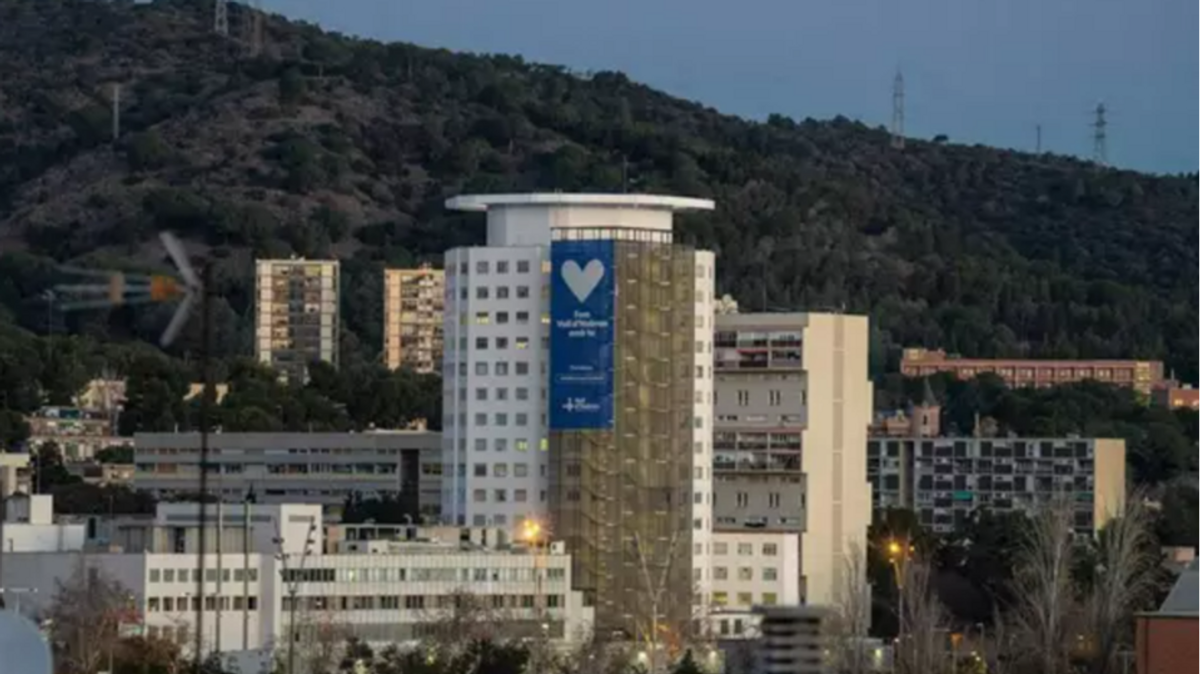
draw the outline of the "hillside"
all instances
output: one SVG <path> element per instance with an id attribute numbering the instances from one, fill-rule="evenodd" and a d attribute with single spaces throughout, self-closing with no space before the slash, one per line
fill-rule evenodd
<path id="1" fill-rule="evenodd" d="M 902 153 L 889 147 L 886 132 L 842 119 L 751 123 L 634 83 L 619 73 L 580 74 L 511 57 L 489 57 L 349 39 L 275 16 L 265 18 L 263 52 L 253 57 L 242 41 L 248 22 L 242 6 L 231 6 L 231 39 L 211 34 L 211 2 L 175 0 L 143 4 L 76 0 L 0 0 L 0 298 L 7 321 L 37 332 L 46 330 L 46 307 L 35 299 L 56 277 L 52 264 L 161 265 L 154 232 L 170 227 L 216 260 L 222 294 L 218 343 L 222 353 L 249 352 L 251 261 L 254 255 L 338 256 L 344 261 L 346 348 L 371 356 L 381 341 L 382 267 L 438 259 L 446 247 L 481 242 L 482 221 L 443 211 L 443 199 L 457 193 L 538 190 L 620 191 L 626 174 L 630 190 L 714 198 L 717 212 L 686 216 L 681 228 L 686 239 L 719 253 L 719 286 L 748 308 L 845 309 L 872 315 L 878 359 L 902 345 L 923 344 L 981 356 L 1007 354 L 1163 358 L 1188 381 L 1197 376 L 1197 189 L 1195 177 L 1158 177 L 1096 167 L 1073 159 L 913 140 Z M 116 339 L 153 337 L 165 319 L 163 310 L 124 311 L 107 316 L 67 316 L 68 328 Z M 121 135 L 110 139 L 112 83 L 121 83 Z"/>

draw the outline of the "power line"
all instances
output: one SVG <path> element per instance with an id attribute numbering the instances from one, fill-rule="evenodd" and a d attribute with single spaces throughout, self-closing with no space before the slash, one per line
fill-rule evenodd
<path id="1" fill-rule="evenodd" d="M 1107 166 L 1108 162 L 1107 153 L 1107 131 L 1106 108 L 1104 102 L 1099 102 L 1095 109 L 1095 120 L 1092 125 L 1093 127 L 1093 161 L 1100 166 Z"/>
<path id="2" fill-rule="evenodd" d="M 904 80 L 901 72 L 897 69 L 893 84 L 893 104 L 891 134 L 891 146 L 896 149 L 903 149 L 905 145 L 904 128 Z"/>

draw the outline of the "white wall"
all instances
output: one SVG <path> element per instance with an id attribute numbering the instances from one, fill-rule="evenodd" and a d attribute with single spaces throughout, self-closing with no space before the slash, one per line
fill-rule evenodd
<path id="1" fill-rule="evenodd" d="M 751 611 L 754 606 L 767 604 L 772 594 L 775 606 L 799 605 L 801 598 L 800 580 L 796 570 L 800 563 L 800 533 L 736 532 L 714 532 L 713 536 L 712 575 L 712 589 L 716 597 L 713 602 L 710 625 L 716 636 L 732 637 L 746 636 L 745 631 L 757 624 L 757 619 Z M 767 554 L 769 546 L 774 546 L 775 555 Z M 718 605 L 723 595 L 727 600 L 723 605 Z"/>
<path id="2" fill-rule="evenodd" d="M 696 592 L 704 603 L 711 595 L 711 557 L 713 521 L 712 445 L 713 423 L 713 343 L 715 279 L 715 254 L 707 251 L 696 251 L 696 317 L 694 333 L 696 367 L 694 381 L 695 392 L 693 416 L 701 422 L 693 428 L 693 521 L 701 525 L 693 530 L 693 576 L 696 582 Z M 707 612 L 707 607 L 703 605 L 693 608 L 702 614 Z"/>

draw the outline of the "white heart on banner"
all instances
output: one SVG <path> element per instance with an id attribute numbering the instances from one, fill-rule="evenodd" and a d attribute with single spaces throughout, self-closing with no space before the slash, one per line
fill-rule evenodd
<path id="1" fill-rule="evenodd" d="M 563 264 L 561 270 L 562 278 L 571 291 L 581 303 L 585 301 L 595 289 L 604 276 L 605 270 L 603 263 L 599 260 L 593 259 L 581 268 L 577 262 L 571 259 Z"/>

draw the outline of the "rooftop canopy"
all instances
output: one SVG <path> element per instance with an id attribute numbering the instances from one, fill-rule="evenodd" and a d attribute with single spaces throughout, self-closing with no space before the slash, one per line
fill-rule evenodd
<path id="1" fill-rule="evenodd" d="M 533 193 L 515 194 L 461 195 L 448 199 L 445 204 L 447 209 L 466 211 L 485 211 L 494 207 L 588 207 L 646 209 L 675 211 L 682 210 L 712 210 L 716 207 L 712 200 L 662 195 L 636 194 Z"/>

